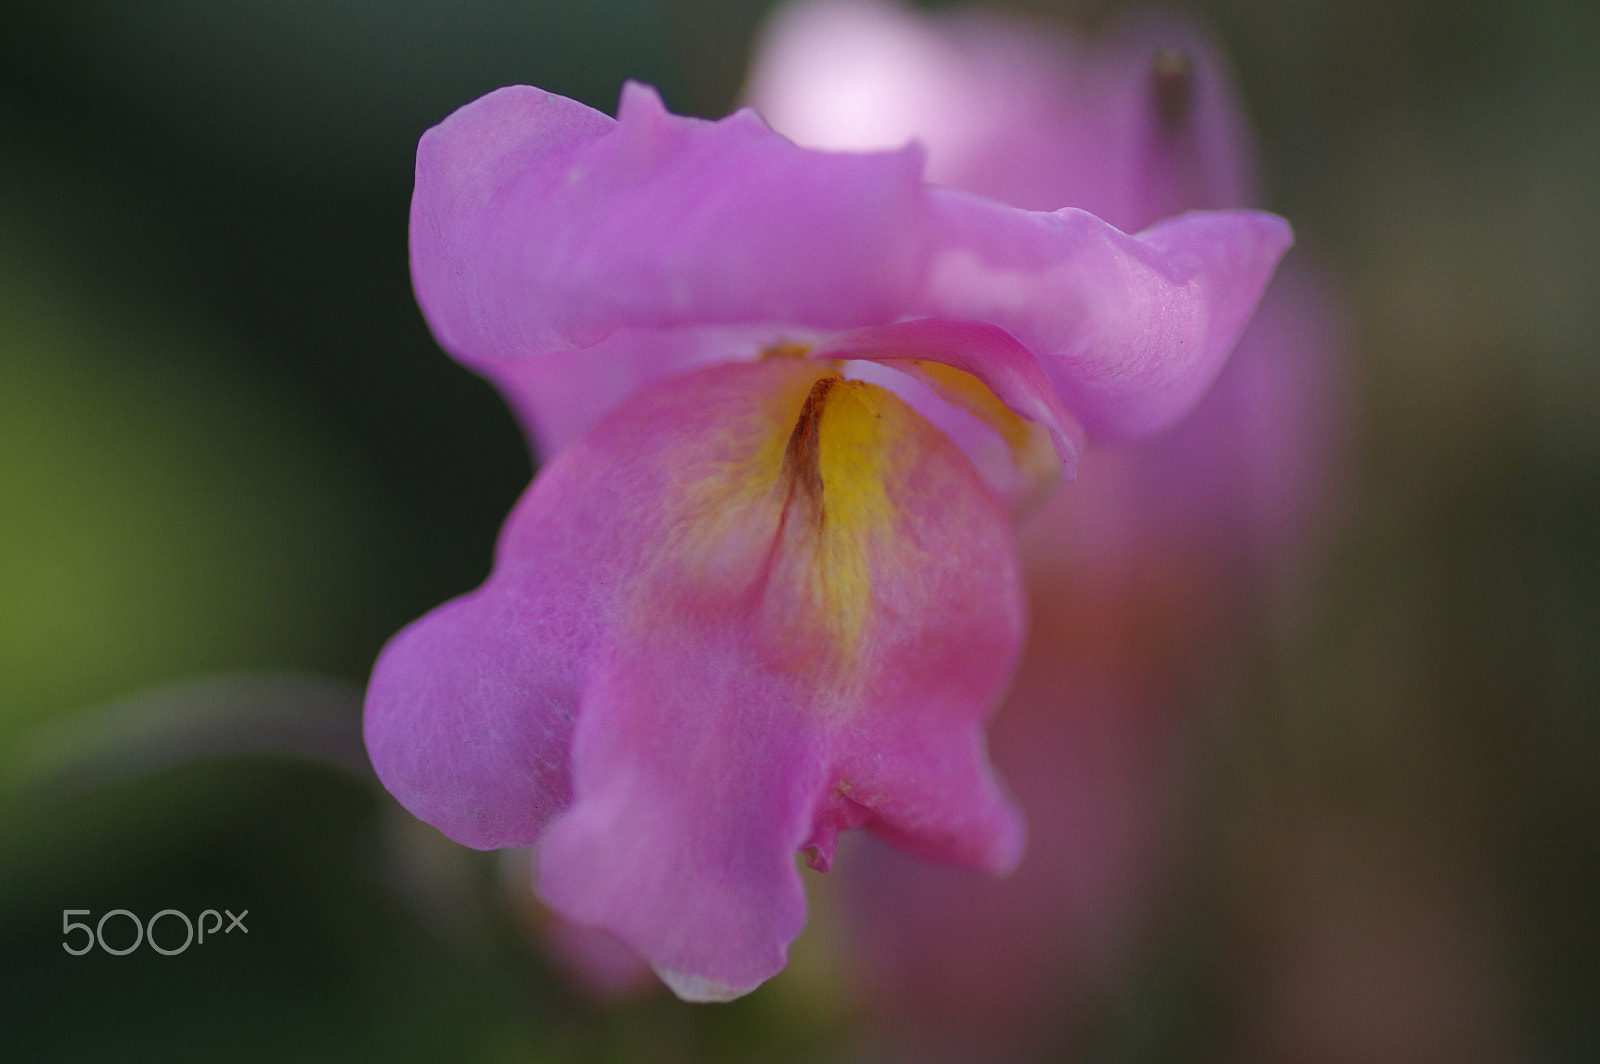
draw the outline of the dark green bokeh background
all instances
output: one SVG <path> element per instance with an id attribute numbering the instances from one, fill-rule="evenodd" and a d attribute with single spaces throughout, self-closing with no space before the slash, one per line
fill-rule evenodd
<path id="1" fill-rule="evenodd" d="M 497 861 L 441 845 L 374 790 L 348 745 L 363 675 L 383 640 L 405 622 L 483 578 L 496 528 L 530 473 L 523 441 L 493 391 L 437 351 L 409 295 L 405 231 L 415 137 L 455 107 L 503 83 L 532 82 L 610 111 L 624 77 L 656 82 L 674 110 L 716 116 L 732 102 L 764 4 L 734 0 L 436 3 L 13 0 L 0 10 L 0 759 L 0 1046 L 7 1059 L 605 1060 L 848 1059 L 853 1010 L 800 970 L 732 1008 L 692 1009 L 659 997 L 607 1009 L 566 988 L 505 903 Z M 1193 7 L 1228 40 L 1262 142 L 1272 196 L 1348 299 L 1355 432 L 1348 500 L 1308 617 L 1240 687 L 1240 707 L 1216 731 L 1194 879 L 1123 1007 L 1086 1019 L 1090 1060 L 1600 1060 L 1600 564 L 1600 297 L 1600 8 L 1581 0 L 1464 3 L 1214 0 Z M 210 716 L 218 759 L 175 753 L 172 723 L 124 735 L 128 712 L 95 708 L 154 685 L 236 669 L 292 670 L 333 678 L 310 730 L 267 721 L 255 746 Z M 249 930 L 179 955 L 68 956 L 61 950 L 61 909 L 186 910 L 249 908 Z M 1116 5 L 1039 3 L 1029 13 L 1092 24 Z"/>

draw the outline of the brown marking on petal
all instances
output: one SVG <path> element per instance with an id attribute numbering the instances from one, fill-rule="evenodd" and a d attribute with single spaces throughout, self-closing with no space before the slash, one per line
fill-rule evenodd
<path id="1" fill-rule="evenodd" d="M 1188 54 L 1180 49 L 1166 48 L 1157 51 L 1152 58 L 1152 81 L 1157 111 L 1162 125 L 1169 130 L 1179 130 L 1188 123 L 1192 106 L 1193 86 L 1193 63 Z"/>
<path id="2" fill-rule="evenodd" d="M 801 408 L 786 445 L 780 476 L 788 502 L 792 505 L 798 499 L 807 502 L 815 524 L 819 529 L 825 520 L 824 487 L 821 468 L 820 432 L 822 416 L 830 391 L 844 379 L 838 375 L 830 375 L 814 382 Z"/>
<path id="3" fill-rule="evenodd" d="M 906 404 L 878 385 L 843 378 L 832 363 L 806 362 L 771 366 L 773 386 L 751 409 L 746 421 L 731 420 L 716 441 L 715 458 L 689 468 L 667 525 L 673 532 L 665 552 L 679 569 L 694 571 L 693 586 L 709 600 L 743 600 L 751 610 L 752 633 L 773 665 L 807 674 L 840 690 L 866 681 L 858 667 L 869 650 L 876 608 L 875 571 L 885 566 L 918 564 L 916 543 L 900 541 L 894 493 L 902 482 L 901 469 L 916 453 L 903 450 L 907 442 L 935 432 Z"/>

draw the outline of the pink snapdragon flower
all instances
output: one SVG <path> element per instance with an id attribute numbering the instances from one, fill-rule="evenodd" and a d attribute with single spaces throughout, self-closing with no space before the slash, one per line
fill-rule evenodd
<path id="1" fill-rule="evenodd" d="M 999 873 L 1016 865 L 1024 842 L 1021 820 L 987 764 L 982 727 L 1004 692 L 1023 641 L 1024 603 L 1011 516 L 1040 497 L 1039 482 L 1074 471 L 1082 430 L 1132 436 L 1169 425 L 1204 392 L 1247 320 L 1290 235 L 1281 218 L 1253 211 L 1187 214 L 1129 236 L 1082 210 L 1033 213 L 925 182 L 920 148 L 839 154 L 797 148 L 748 110 L 714 123 L 671 116 L 650 88 L 627 85 L 616 119 L 530 87 L 505 88 L 464 107 L 422 138 L 410 230 L 417 297 L 440 344 L 502 388 L 548 461 L 503 527 L 489 580 L 401 631 L 382 652 L 368 690 L 365 735 L 379 778 L 407 808 L 457 841 L 480 848 L 538 845 L 538 892 L 563 917 L 607 932 L 641 955 L 682 998 L 711 1001 L 744 994 L 780 969 L 805 916 L 796 852 L 828 868 L 839 831 L 860 826 L 916 857 Z"/>
<path id="2" fill-rule="evenodd" d="M 1030 821 L 1030 849 L 1015 873 L 1000 883 L 909 862 L 881 849 L 851 853 L 844 897 L 862 985 L 897 1042 L 914 1044 L 915 1059 L 1029 1059 L 1059 1036 L 1088 996 L 1114 992 L 1184 830 L 1181 799 L 1194 774 L 1195 709 L 1240 651 L 1266 600 L 1289 598 L 1322 517 L 1338 451 L 1337 317 L 1317 279 L 1291 259 L 1269 287 L 1255 318 L 1209 393 L 1177 428 L 1138 446 L 1090 450 L 1079 481 L 1056 495 L 1021 528 L 1023 572 L 1031 607 L 1029 640 L 1011 690 L 991 728 L 991 755 Z M 1024 207 L 1082 206 L 1130 232 L 1184 209 L 1255 203 L 1252 145 L 1214 43 L 1196 27 L 1169 17 L 1142 17 L 1092 41 L 1058 30 L 970 12 L 929 17 L 871 0 L 813 0 L 780 10 L 757 53 L 746 96 L 779 130 L 812 147 L 865 150 L 917 139 L 928 148 L 928 179 Z"/>

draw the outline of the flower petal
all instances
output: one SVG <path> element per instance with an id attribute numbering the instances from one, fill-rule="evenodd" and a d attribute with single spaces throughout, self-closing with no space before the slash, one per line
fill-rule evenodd
<path id="1" fill-rule="evenodd" d="M 965 408 L 995 429 L 1016 450 L 1021 451 L 1028 445 L 1012 419 L 1004 418 L 1004 411 L 1043 427 L 1048 433 L 1063 474 L 1069 480 L 1075 475 L 1077 458 L 1082 445 L 1082 431 L 1073 417 L 1063 408 L 1051 381 L 1032 354 L 1000 329 L 981 324 L 924 319 L 861 329 L 833 336 L 809 352 L 812 358 L 864 359 L 891 366 L 922 381 L 942 397 Z M 974 390 L 960 378 L 941 371 L 944 366 L 970 376 L 986 387 Z"/>
<path id="2" fill-rule="evenodd" d="M 478 368 L 494 382 L 519 417 L 541 459 L 548 459 L 584 433 L 633 394 L 680 373 L 712 363 L 743 361 L 778 343 L 806 338 L 794 329 L 764 325 L 740 325 L 649 329 L 621 328 L 593 347 L 554 351 L 534 357 L 491 360 Z"/>
<path id="3" fill-rule="evenodd" d="M 809 833 L 811 817 L 829 767 L 814 722 L 805 718 L 816 707 L 792 705 L 794 694 L 742 660 L 740 634 L 733 625 L 707 634 L 677 660 L 664 660 L 649 642 L 618 649 L 585 693 L 573 756 L 578 799 L 572 811 L 554 825 L 540 852 L 539 892 L 566 918 L 610 932 L 649 960 L 680 995 L 697 1000 L 725 999 L 745 993 L 783 967 L 787 946 L 803 925 L 805 904 L 793 857 Z"/>
<path id="4" fill-rule="evenodd" d="M 504 305 L 523 278 L 501 276 L 499 270 L 515 265 L 516 249 L 494 239 L 509 198 L 518 195 L 538 197 L 543 188 L 557 185 L 582 149 L 610 132 L 614 124 L 607 116 L 573 100 L 527 86 L 511 86 L 491 93 L 461 108 L 424 134 L 419 142 L 410 219 L 410 252 L 413 283 L 420 305 L 436 338 L 448 351 L 472 365 L 491 357 L 525 353 L 543 330 L 521 323 Z"/>
<path id="5" fill-rule="evenodd" d="M 413 267 L 420 301 L 442 343 L 460 358 L 500 379 L 495 361 L 598 344 L 618 331 L 743 326 L 817 334 L 923 317 L 986 323 L 1008 332 L 1041 361 L 1065 405 L 1100 430 L 1121 436 L 1153 432 L 1180 416 L 1215 374 L 1289 239 L 1287 225 L 1273 216 L 1243 211 L 1179 218 L 1132 238 L 1080 211 L 1036 214 L 921 183 L 918 150 L 856 155 L 807 151 L 774 134 L 750 111 L 713 123 L 669 115 L 651 89 L 629 85 L 616 121 L 530 89 L 504 89 L 460 110 L 423 138 L 413 207 Z M 574 379 L 588 380 L 581 356 L 573 356 Z M 592 350 L 598 364 L 615 352 Z"/>
<path id="6" fill-rule="evenodd" d="M 913 149 L 871 154 L 826 154 L 799 149 L 746 110 L 714 123 L 669 115 L 652 89 L 630 82 L 623 93 L 617 121 L 527 87 L 504 88 L 458 110 L 421 140 L 412 212 L 413 266 L 419 300 L 443 345 L 470 364 L 596 343 L 620 327 L 803 322 L 826 330 L 894 319 L 913 292 L 924 262 L 920 151 Z"/>
<path id="7" fill-rule="evenodd" d="M 1121 439 L 1157 432 L 1183 415 L 1203 393 L 1242 330 L 1276 264 L 1292 240 L 1288 225 L 1278 216 L 1256 211 L 1192 212 L 1164 222 L 1136 236 L 1128 236 L 1083 211 L 1024 212 L 951 190 L 933 191 L 939 246 L 924 296 L 924 312 L 941 317 L 987 322 L 1008 332 L 1039 358 L 1065 404 L 1092 429 Z"/>
<path id="8" fill-rule="evenodd" d="M 840 379 L 826 363 L 777 359 L 698 370 L 642 391 L 548 465 L 508 526 L 496 575 L 535 600 L 568 612 L 551 629 L 586 628 L 571 759 L 573 801 L 540 845 L 540 891 L 563 916 L 605 929 L 647 958 L 682 995 L 699 999 L 743 994 L 779 969 L 804 916 L 794 853 L 805 845 L 829 850 L 838 827 L 863 825 L 927 857 L 998 870 L 1016 861 L 1021 827 L 985 764 L 980 727 L 1002 691 L 1021 638 L 1021 603 L 1008 517 L 955 447 L 896 397 L 871 385 Z M 594 590 L 586 602 L 554 603 L 540 586 L 576 568 Z"/>
<path id="9" fill-rule="evenodd" d="M 568 799 L 567 749 L 570 743 L 574 683 L 571 638 L 552 638 L 548 608 L 497 574 L 481 589 L 441 606 L 397 634 L 382 651 L 367 690 L 364 729 L 369 756 L 382 783 L 405 808 L 459 843 L 481 849 L 533 844 Z"/>

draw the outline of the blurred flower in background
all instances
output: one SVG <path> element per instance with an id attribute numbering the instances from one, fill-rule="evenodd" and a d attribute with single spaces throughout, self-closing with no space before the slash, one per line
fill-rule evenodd
<path id="1" fill-rule="evenodd" d="M 1296 602 L 1342 461 L 1345 407 L 1338 318 L 1327 292 L 1293 253 L 1211 392 L 1178 428 L 1148 445 L 1093 449 L 1078 482 L 1023 528 L 1032 622 L 1024 664 L 992 730 L 992 753 L 1030 822 L 1030 846 L 1016 874 L 998 885 L 911 864 L 881 850 L 852 853 L 842 867 L 847 933 L 868 943 L 863 983 L 910 1059 L 1021 1059 L 1050 1049 L 1088 1002 L 1099 1004 L 1129 978 L 1140 930 L 1194 827 L 1191 797 L 1209 711 L 1225 696 L 1252 642 L 1266 638 Z M 817 147 L 864 149 L 920 138 L 929 146 L 929 179 L 1038 209 L 1081 204 L 1131 233 L 1185 210 L 1256 202 L 1253 149 L 1217 44 L 1193 25 L 1170 17 L 1125 21 L 1092 39 L 974 12 L 928 16 L 874 0 L 812 0 L 779 12 L 757 53 L 746 96 L 780 130 Z"/>

